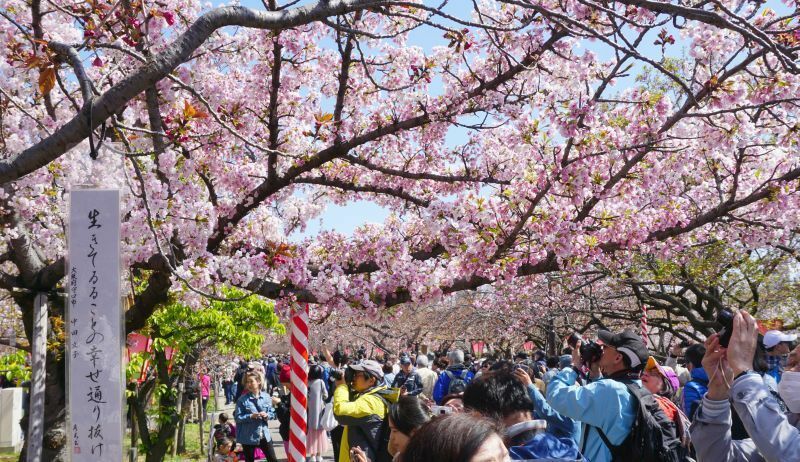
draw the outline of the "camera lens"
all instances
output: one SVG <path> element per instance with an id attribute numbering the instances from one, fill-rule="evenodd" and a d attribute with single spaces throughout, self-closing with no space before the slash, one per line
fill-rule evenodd
<path id="1" fill-rule="evenodd" d="M 723 327 L 719 331 L 719 340 L 720 346 L 727 348 L 732 334 L 734 314 L 729 310 L 723 309 L 719 311 L 716 321 Z"/>

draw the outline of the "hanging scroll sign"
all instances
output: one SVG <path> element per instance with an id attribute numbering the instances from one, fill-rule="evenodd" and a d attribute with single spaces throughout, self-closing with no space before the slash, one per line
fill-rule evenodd
<path id="1" fill-rule="evenodd" d="M 122 442 L 123 434 L 122 410 L 123 387 L 122 350 L 123 344 L 120 287 L 120 195 L 117 189 L 73 189 L 70 193 L 69 217 L 68 264 L 69 297 L 67 301 L 68 333 L 67 362 L 70 454 L 72 462 L 95 461 L 121 461 L 123 456 Z"/>

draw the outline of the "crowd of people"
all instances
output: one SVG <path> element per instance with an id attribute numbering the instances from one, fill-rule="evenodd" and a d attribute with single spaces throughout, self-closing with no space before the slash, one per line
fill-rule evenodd
<path id="1" fill-rule="evenodd" d="M 403 353 L 368 359 L 362 349 L 353 359 L 341 351 L 325 351 L 310 361 L 309 375 L 307 461 L 321 462 L 331 443 L 336 462 L 485 462 L 515 460 L 586 461 L 800 461 L 800 347 L 795 347 L 796 336 L 773 330 L 759 335 L 754 319 L 744 311 L 734 315 L 730 332 L 710 336 L 703 344 L 676 344 L 660 363 L 634 330 L 619 332 L 599 330 L 596 341 L 573 336 L 560 357 L 545 357 L 544 352 L 520 353 L 513 358 L 489 356 L 477 359 L 457 348 L 441 355 Z M 285 387 L 289 379 L 280 375 L 289 358 L 269 357 L 265 363 L 243 362 L 226 386 L 226 397 L 237 403 L 234 414 L 236 433 L 222 435 L 220 454 L 231 456 L 232 438 L 241 443 L 243 460 L 276 460 L 267 421 L 276 417 L 281 423 L 281 436 L 288 436 L 289 398 Z"/>

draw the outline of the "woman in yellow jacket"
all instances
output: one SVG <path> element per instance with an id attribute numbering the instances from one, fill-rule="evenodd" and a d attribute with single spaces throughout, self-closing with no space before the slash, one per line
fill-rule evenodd
<path id="1" fill-rule="evenodd" d="M 336 382 L 336 388 L 333 395 L 333 411 L 337 420 L 344 428 L 339 456 L 339 462 L 350 462 L 350 448 L 359 447 L 365 452 L 371 461 L 377 461 L 379 453 L 387 448 L 380 447 L 385 444 L 381 439 L 381 425 L 387 414 L 390 402 L 397 402 L 399 391 L 378 385 L 383 381 L 382 367 L 378 362 L 371 360 L 364 360 L 359 363 L 348 366 L 353 372 L 352 381 L 349 387 L 343 379 Z"/>

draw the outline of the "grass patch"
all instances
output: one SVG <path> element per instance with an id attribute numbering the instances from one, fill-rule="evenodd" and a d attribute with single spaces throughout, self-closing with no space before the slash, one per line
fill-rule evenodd
<path id="1" fill-rule="evenodd" d="M 178 454 L 173 458 L 170 451 L 164 459 L 165 462 L 196 461 L 206 460 L 206 455 L 200 453 L 200 446 L 198 424 L 194 423 L 187 423 L 185 426 L 185 432 L 186 452 L 182 454 Z M 125 444 L 123 448 L 126 461 L 129 447 L 130 449 L 130 433 L 126 432 Z M 204 432 L 203 437 L 206 444 L 208 440 L 207 423 L 204 426 Z M 140 450 L 137 461 L 145 461 L 145 454 Z M 7 462 L 1 459 L 0 462 Z"/>

